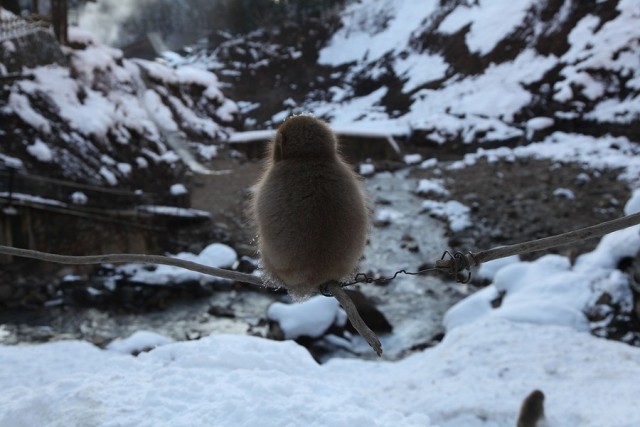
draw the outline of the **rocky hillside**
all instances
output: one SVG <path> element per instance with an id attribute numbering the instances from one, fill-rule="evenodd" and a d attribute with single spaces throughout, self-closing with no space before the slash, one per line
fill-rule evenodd
<path id="1" fill-rule="evenodd" d="M 0 93 L 0 159 L 28 170 L 95 184 L 165 186 L 185 168 L 170 143 L 175 135 L 192 142 L 193 151 L 211 157 L 211 142 L 222 140 L 236 127 L 259 128 L 275 126 L 290 113 L 311 112 L 336 124 L 385 129 L 403 137 L 418 147 L 460 152 L 483 146 L 515 145 L 540 138 L 555 130 L 599 136 L 606 133 L 640 140 L 640 4 L 634 0 L 553 0 L 508 2 L 448 0 L 374 0 L 337 2 L 332 7 L 244 34 L 217 32 L 210 37 L 210 47 L 176 61 L 176 69 L 153 62 L 123 58 L 121 51 L 102 46 L 77 29 L 71 32 L 72 46 L 59 50 L 46 33 L 2 40 L 2 75 L 25 71 L 16 79 L 4 78 Z M 50 65 L 37 65 L 23 54 L 35 46 L 46 46 Z"/>
<path id="2" fill-rule="evenodd" d="M 224 140 L 238 119 L 237 106 L 222 94 L 216 76 L 210 72 L 193 67 L 171 68 L 156 62 L 124 58 L 121 51 L 96 43 L 88 33 L 72 27 L 69 38 L 71 46 L 60 48 L 49 33 L 40 30 L 20 37 L 0 39 L 2 58 L 0 96 L 0 165 L 16 167 L 29 172 L 91 184 L 166 192 L 184 170 L 175 146 L 169 145 L 177 137 L 206 158 L 216 154 L 214 143 Z M 42 48 L 57 53 L 34 59 L 26 56 L 26 52 L 37 51 Z M 3 11 L 3 18 L 11 18 L 9 12 Z"/>
<path id="3" fill-rule="evenodd" d="M 241 102 L 248 125 L 258 127 L 274 125 L 288 114 L 307 111 L 321 116 L 336 124 L 355 124 L 393 129 L 396 134 L 409 135 L 417 145 L 458 147 L 465 151 L 478 144 L 513 144 L 535 139 L 553 130 L 599 135 L 609 133 L 640 140 L 640 3 L 634 0 L 526 0 L 514 2 L 447 0 L 371 0 L 366 2 L 348 1 L 338 14 L 307 18 L 278 29 L 219 39 L 211 50 L 197 53 L 186 61 L 204 63 L 219 73 L 222 80 L 231 84 L 230 95 Z"/>

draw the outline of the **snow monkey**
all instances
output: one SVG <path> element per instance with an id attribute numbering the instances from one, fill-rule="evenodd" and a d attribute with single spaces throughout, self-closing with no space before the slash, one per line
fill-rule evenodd
<path id="1" fill-rule="evenodd" d="M 544 418 L 544 407 L 543 405 L 545 396 L 540 390 L 535 390 L 527 396 L 523 401 L 517 423 L 517 427 L 542 427 Z"/>
<path id="2" fill-rule="evenodd" d="M 369 216 L 368 202 L 358 177 L 339 154 L 336 137 L 325 123 L 309 115 L 291 116 L 282 123 L 270 145 L 264 173 L 257 184 L 252 204 L 252 213 L 258 235 L 258 242 L 262 265 L 268 280 L 285 287 L 293 297 L 302 298 L 317 292 L 320 285 L 330 281 L 343 279 L 353 273 L 363 252 L 367 240 Z"/>

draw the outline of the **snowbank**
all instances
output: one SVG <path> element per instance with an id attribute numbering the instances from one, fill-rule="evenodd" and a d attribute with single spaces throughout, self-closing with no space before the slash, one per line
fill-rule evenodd
<path id="1" fill-rule="evenodd" d="M 541 159 L 548 159 L 560 162 L 572 162 L 583 164 L 591 169 L 621 169 L 619 178 L 629 182 L 633 186 L 640 185 L 640 149 L 637 144 L 624 137 L 617 137 L 606 135 L 599 138 L 585 135 L 560 132 L 554 132 L 542 141 L 511 149 L 506 147 L 488 150 L 480 149 L 476 152 L 465 155 L 464 159 L 451 165 L 450 168 L 461 168 L 476 162 L 478 158 L 486 158 L 490 163 L 501 159 L 510 159 L 531 157 Z"/>
<path id="2" fill-rule="evenodd" d="M 550 425 L 592 427 L 636 427 L 640 422 L 635 400 L 640 392 L 640 383 L 635 381 L 640 364 L 640 350 L 619 343 L 602 340 L 566 327 L 517 323 L 502 319 L 485 319 L 453 329 L 440 345 L 398 362 L 370 362 L 335 359 L 324 365 L 317 365 L 305 350 L 291 341 L 275 342 L 253 337 L 213 336 L 196 341 L 167 344 L 135 357 L 98 349 L 88 343 L 73 341 L 18 347 L 0 346 L 0 408 L 0 426 L 32 425 L 155 426 L 300 426 L 478 427 L 482 426 L 513 427 L 521 399 L 535 388 L 543 390 L 548 398 L 546 411 Z"/>
<path id="3" fill-rule="evenodd" d="M 588 321 L 584 313 L 602 293 L 606 292 L 624 299 L 618 302 L 625 304 L 632 304 L 632 295 L 628 292 L 623 295 L 621 289 L 628 288 L 628 278 L 616 268 L 622 258 L 635 256 L 640 250 L 640 224 L 605 235 L 594 251 L 580 256 L 572 267 L 568 257 L 557 255 L 547 255 L 532 262 L 519 262 L 513 258 L 501 261 L 496 269 L 490 268 L 487 276 L 493 276 L 492 284 L 458 303 L 447 312 L 444 321 L 446 329 L 450 331 L 464 324 L 472 323 L 483 318 L 506 318 L 510 321 L 568 326 L 580 331 L 589 331 Z M 636 190 L 624 208 L 627 215 L 640 211 L 640 191 Z"/>

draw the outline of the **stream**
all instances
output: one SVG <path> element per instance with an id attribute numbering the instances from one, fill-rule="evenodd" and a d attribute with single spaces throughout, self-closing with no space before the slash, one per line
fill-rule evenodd
<path id="1" fill-rule="evenodd" d="M 266 310 L 273 301 L 287 301 L 288 297 L 281 294 L 255 291 L 230 285 L 215 288 L 209 295 L 196 299 L 172 301 L 165 309 L 141 313 L 91 308 L 81 308 L 52 303 L 39 310 L 3 310 L 0 314 L 0 344 L 21 344 L 52 341 L 63 339 L 83 339 L 102 346 L 117 338 L 125 338 L 139 330 L 152 331 L 176 340 L 190 340 L 213 334 L 246 334 L 267 336 Z M 391 277 L 397 270 L 418 271 L 424 264 L 433 264 L 447 247 L 444 223 L 421 211 L 422 198 L 414 194 L 418 180 L 408 178 L 408 169 L 393 173 L 387 172 L 379 173 L 365 180 L 371 199 L 377 224 L 373 226 L 360 271 L 378 277 Z M 394 329 L 391 333 L 380 335 L 386 359 L 398 359 L 413 350 L 436 343 L 443 332 L 441 321 L 447 309 L 469 293 L 466 287 L 435 273 L 417 276 L 400 274 L 392 281 L 385 284 L 366 284 L 357 286 L 385 316 Z M 353 337 L 348 349 L 343 345 L 334 345 L 329 357 L 352 357 L 375 358 L 361 337 Z M 336 340 L 321 338 L 329 346 Z"/>

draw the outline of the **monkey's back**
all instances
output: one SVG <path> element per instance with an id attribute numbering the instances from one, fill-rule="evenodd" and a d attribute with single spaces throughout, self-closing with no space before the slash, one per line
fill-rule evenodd
<path id="1" fill-rule="evenodd" d="M 254 204 L 254 213 L 258 231 L 263 267 L 270 275 L 282 281 L 293 294 L 306 295 L 315 290 L 317 286 L 330 280 L 338 280 L 353 272 L 363 252 L 368 233 L 368 209 L 366 200 L 358 178 L 343 161 L 337 159 L 333 161 L 323 160 L 286 160 L 271 165 L 257 189 Z"/>

